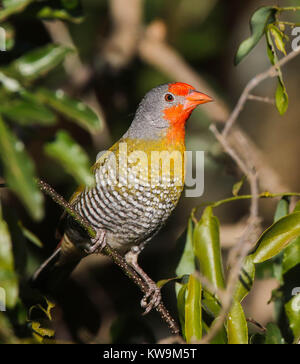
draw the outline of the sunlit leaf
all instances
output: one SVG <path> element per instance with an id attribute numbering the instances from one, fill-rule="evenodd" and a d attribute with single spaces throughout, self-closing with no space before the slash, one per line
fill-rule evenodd
<path id="1" fill-rule="evenodd" d="M 274 222 L 277 222 L 280 218 L 284 217 L 289 214 L 290 201 L 289 198 L 284 197 L 284 198 L 281 199 L 278 204 L 276 210 L 274 217 Z"/>
<path id="2" fill-rule="evenodd" d="M 38 220 L 43 217 L 43 196 L 36 184 L 35 180 L 34 165 L 30 157 L 28 156 L 26 151 L 22 142 L 17 139 L 11 132 L 5 124 L 0 116 L 0 156 L 4 169 L 4 175 L 8 185 L 22 201 L 34 219 Z"/>
<path id="3" fill-rule="evenodd" d="M 65 59 L 66 55 L 74 50 L 66 46 L 51 44 L 47 45 L 29 52 L 19 58 L 12 63 L 9 67 L 9 71 L 11 75 L 23 80 L 33 81 L 46 74 L 50 71 L 56 67 Z"/>
<path id="4" fill-rule="evenodd" d="M 286 112 L 288 108 L 289 102 L 289 98 L 287 93 L 286 88 L 282 80 L 279 80 L 275 97 L 276 103 L 277 108 L 280 114 L 280 115 L 284 115 Z"/>
<path id="5" fill-rule="evenodd" d="M 3 4 L 4 8 L 1 10 L 0 11 L 0 21 L 2 21 L 6 19 L 10 16 L 17 13 L 22 12 L 28 5 L 34 1 L 35 0 L 3 0 Z"/>
<path id="6" fill-rule="evenodd" d="M 277 109 L 282 116 L 287 110 L 289 102 L 289 100 L 288 96 L 284 82 L 282 73 L 280 68 L 278 68 L 278 84 L 275 97 L 276 105 Z M 267 46 L 267 50 L 269 58 L 272 64 L 274 65 L 278 63 L 278 58 L 273 40 L 271 35 L 271 31 L 270 30 L 266 32 Z"/>
<path id="7" fill-rule="evenodd" d="M 201 297 L 201 292 L 202 290 L 200 281 L 191 274 L 189 280 L 187 287 L 187 295 L 185 303 L 185 335 L 187 343 L 191 343 L 200 340 L 202 337 L 202 320 Z"/>
<path id="8" fill-rule="evenodd" d="M 12 308 L 16 305 L 18 298 L 18 280 L 14 268 L 14 262 L 11 239 L 8 227 L 6 223 L 2 218 L 1 204 L 0 206 L 0 300 L 4 308 Z"/>
<path id="9" fill-rule="evenodd" d="M 264 34 L 267 25 L 275 21 L 275 15 L 277 11 L 276 7 L 269 6 L 263 7 L 258 9 L 253 15 L 250 22 L 251 33 L 251 37 L 244 41 L 240 46 L 237 52 L 235 59 L 235 65 L 239 64 L 251 51 L 258 43 Z"/>
<path id="10" fill-rule="evenodd" d="M 294 240 L 296 241 L 291 242 L 288 246 L 284 251 L 282 264 L 283 274 L 287 273 L 290 270 L 298 265 L 300 265 L 300 237 Z"/>
<path id="11" fill-rule="evenodd" d="M 277 49 L 283 53 L 285 56 L 286 54 L 284 37 L 284 33 L 283 33 L 274 25 L 270 25 L 269 28 L 274 39 Z"/>
<path id="12" fill-rule="evenodd" d="M 83 16 L 80 1 L 76 0 L 64 0 L 66 1 L 61 0 L 58 4 L 53 4 L 49 3 L 44 6 L 38 11 L 37 16 L 44 19 L 56 19 L 73 22 L 74 23 L 79 23 L 83 21 Z"/>
<path id="13" fill-rule="evenodd" d="M 219 231 L 219 220 L 213 215 L 213 211 L 211 207 L 207 207 L 204 212 L 199 222 L 194 229 L 193 241 L 194 251 L 198 261 L 201 273 L 210 280 L 213 285 L 217 288 L 223 289 L 225 286 L 221 253 Z"/>
<path id="14" fill-rule="evenodd" d="M 285 306 L 285 311 L 288 318 L 290 327 L 293 333 L 295 343 L 298 343 L 300 339 L 300 294 L 298 291 L 298 294 L 293 297 Z M 299 290 L 300 292 L 300 287 Z"/>
<path id="15" fill-rule="evenodd" d="M 57 111 L 69 119 L 73 121 L 90 132 L 93 133 L 97 132 L 102 129 L 102 121 L 94 110 L 89 106 L 80 101 L 72 99 L 68 96 L 61 90 L 55 92 L 50 90 L 44 89 L 40 89 L 36 94 L 40 101 L 50 106 Z"/>
<path id="16" fill-rule="evenodd" d="M 282 251 L 288 244 L 300 235 L 300 213 L 296 212 L 282 218 L 275 223 L 268 229 L 264 232 L 258 241 L 254 253 L 252 254 L 253 262 L 256 263 L 261 263 L 267 260 L 272 258 Z"/>
<path id="17" fill-rule="evenodd" d="M 248 327 L 245 315 L 243 309 L 241 305 L 238 301 L 234 301 L 227 320 L 227 328 L 228 344 L 248 344 Z"/>
<path id="18" fill-rule="evenodd" d="M 179 263 L 177 267 L 176 272 L 177 276 L 181 276 L 187 274 L 192 274 L 195 270 L 196 269 L 195 264 L 195 258 L 193 246 L 193 222 L 191 218 L 190 218 L 188 222 L 188 226 L 186 236 L 186 242 L 183 254 L 182 255 Z"/>
<path id="19" fill-rule="evenodd" d="M 88 157 L 85 151 L 81 147 L 80 145 L 75 142 L 67 132 L 63 131 L 59 131 L 54 142 L 49 143 L 45 145 L 45 150 L 46 154 L 53 158 L 61 164 L 65 170 L 75 178 L 78 183 L 91 187 L 95 184 L 94 176 L 90 169 L 91 165 Z"/>

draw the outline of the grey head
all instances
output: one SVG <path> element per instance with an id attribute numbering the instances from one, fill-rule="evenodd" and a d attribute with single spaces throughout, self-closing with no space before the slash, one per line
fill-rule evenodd
<path id="1" fill-rule="evenodd" d="M 184 83 L 178 82 L 174 83 L 164 84 L 154 88 L 146 94 L 139 105 L 132 123 L 124 137 L 127 137 L 135 139 L 156 140 L 166 135 L 170 127 L 175 123 L 177 119 L 185 124 L 193 109 L 200 104 L 212 101 L 210 97 L 195 90 L 194 87 Z"/>

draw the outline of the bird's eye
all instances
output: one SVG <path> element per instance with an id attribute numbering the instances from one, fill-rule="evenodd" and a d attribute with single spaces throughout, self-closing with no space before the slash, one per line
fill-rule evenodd
<path id="1" fill-rule="evenodd" d="M 174 96 L 171 94 L 166 94 L 165 96 L 165 100 L 168 102 L 170 102 L 174 101 Z"/>

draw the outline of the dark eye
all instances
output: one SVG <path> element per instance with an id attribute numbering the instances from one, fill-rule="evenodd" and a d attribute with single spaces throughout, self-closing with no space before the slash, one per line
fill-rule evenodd
<path id="1" fill-rule="evenodd" d="M 165 96 L 165 100 L 168 102 L 170 102 L 174 101 L 174 96 L 171 94 L 166 94 Z"/>

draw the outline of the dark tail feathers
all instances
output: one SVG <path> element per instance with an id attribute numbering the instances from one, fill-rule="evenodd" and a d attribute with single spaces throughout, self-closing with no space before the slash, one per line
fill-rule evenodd
<path id="1" fill-rule="evenodd" d="M 69 262 L 64 264 L 60 264 L 59 260 L 61 252 L 61 248 L 58 248 L 40 267 L 34 274 L 31 279 L 31 286 L 36 289 L 38 289 L 41 293 L 49 295 L 55 297 L 62 285 L 70 275 L 75 268 L 79 262 L 79 260 Z"/>

